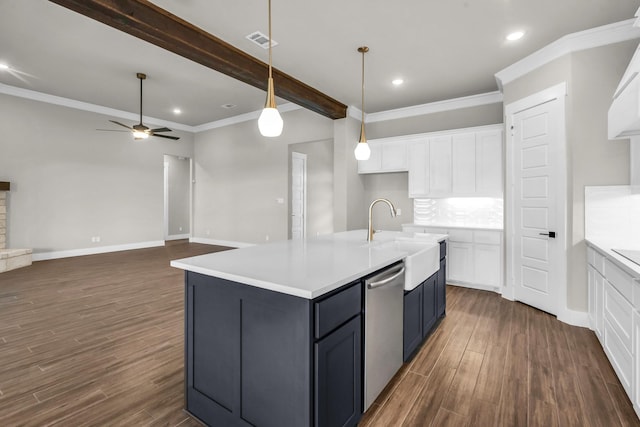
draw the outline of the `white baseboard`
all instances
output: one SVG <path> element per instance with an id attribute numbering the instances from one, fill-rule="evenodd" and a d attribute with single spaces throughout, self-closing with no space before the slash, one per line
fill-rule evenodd
<path id="1" fill-rule="evenodd" d="M 214 239 L 196 237 L 192 237 L 188 239 L 190 243 L 196 243 L 207 244 L 211 245 L 224 246 L 236 248 L 250 247 L 256 245 L 253 243 L 251 243 Z"/>
<path id="2" fill-rule="evenodd" d="M 496 293 L 500 293 L 500 289 L 497 287 L 490 286 L 478 284 L 468 283 L 467 282 L 447 281 L 447 285 L 451 285 L 455 286 L 462 287 L 479 290 L 495 292 Z"/>
<path id="3" fill-rule="evenodd" d="M 586 312 L 577 311 L 566 308 L 559 311 L 557 319 L 563 322 L 574 326 L 578 326 L 588 328 L 590 327 L 588 313 Z"/>
<path id="4" fill-rule="evenodd" d="M 178 235 L 170 235 L 165 238 L 166 241 L 179 240 L 185 239 L 189 239 L 190 238 L 190 234 L 180 234 Z"/>
<path id="5" fill-rule="evenodd" d="M 164 246 L 164 240 L 152 241 L 126 244 L 76 249 L 59 251 L 41 252 L 33 252 L 32 257 L 33 261 L 39 261 L 56 259 L 104 253 L 121 251 L 138 249 Z"/>

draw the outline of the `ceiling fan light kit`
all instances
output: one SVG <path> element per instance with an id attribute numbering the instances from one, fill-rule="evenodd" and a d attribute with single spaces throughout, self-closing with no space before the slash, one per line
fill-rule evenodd
<path id="1" fill-rule="evenodd" d="M 281 135 L 283 128 L 283 121 L 277 109 L 275 101 L 275 93 L 272 72 L 272 50 L 271 11 L 271 0 L 268 0 L 268 4 L 269 50 L 269 60 L 268 67 L 269 73 L 268 78 L 267 97 L 265 106 L 259 118 L 258 123 L 260 134 L 266 137 L 276 137 Z"/>
<path id="2" fill-rule="evenodd" d="M 371 152 L 370 148 L 367 142 L 365 132 L 365 128 L 364 109 L 365 111 L 364 96 L 365 83 L 364 76 L 364 54 L 370 50 L 367 46 L 362 46 L 357 49 L 362 55 L 362 92 L 361 115 L 361 125 L 360 136 L 359 141 L 354 150 L 354 155 L 357 160 L 368 160 L 370 156 Z"/>
<path id="3" fill-rule="evenodd" d="M 142 123 L 142 82 L 148 77 L 143 73 L 136 73 L 137 78 L 140 80 L 140 110 L 139 115 L 140 119 L 139 123 L 130 127 L 122 123 L 112 120 L 109 121 L 120 126 L 127 128 L 132 133 L 134 140 L 141 140 L 146 139 L 152 136 L 175 140 L 181 139 L 178 137 L 166 135 L 161 135 L 160 132 L 171 132 L 171 129 L 164 127 L 151 129 Z"/>

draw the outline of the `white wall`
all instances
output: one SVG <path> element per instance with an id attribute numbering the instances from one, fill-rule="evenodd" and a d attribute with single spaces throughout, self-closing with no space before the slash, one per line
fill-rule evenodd
<path id="1" fill-rule="evenodd" d="M 620 185 L 629 184 L 629 140 L 609 141 L 607 137 L 607 113 L 616 87 L 638 43 L 634 40 L 577 52 L 560 58 L 504 86 L 504 99 L 505 105 L 562 82 L 568 82 L 568 93 L 566 101 L 567 139 L 567 221 L 568 239 L 567 305 L 570 310 L 587 311 L 586 246 L 584 240 L 584 185 Z"/>
<path id="2" fill-rule="evenodd" d="M 134 142 L 127 133 L 95 131 L 99 128 L 115 128 L 106 116 L 0 94 L 0 181 L 11 181 L 8 222 L 8 242 L 11 247 L 33 248 L 35 253 L 41 253 L 163 240 L 163 154 L 171 154 L 189 157 L 193 156 L 193 136 L 187 133 L 173 132 L 182 138 L 179 142 L 157 138 Z M 92 236 L 100 236 L 101 242 L 91 243 Z"/>
<path id="3" fill-rule="evenodd" d="M 275 138 L 265 138 L 259 134 L 256 120 L 210 130 L 196 135 L 194 152 L 195 170 L 194 201 L 194 237 L 198 238 L 246 243 L 263 243 L 268 235 L 271 241 L 288 239 L 288 197 L 289 188 L 288 144 L 333 139 L 333 121 L 310 111 L 301 109 L 283 114 L 284 130 L 282 136 Z M 279 198 L 284 199 L 282 204 L 276 203 Z"/>

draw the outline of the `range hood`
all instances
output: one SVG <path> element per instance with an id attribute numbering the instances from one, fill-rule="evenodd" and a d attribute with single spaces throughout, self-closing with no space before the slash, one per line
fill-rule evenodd
<path id="1" fill-rule="evenodd" d="M 608 113 L 608 135 L 609 139 L 617 139 L 628 138 L 632 136 L 640 135 L 640 45 L 635 53 L 614 94 L 613 101 Z M 635 27 L 640 28 L 640 8 L 636 13 L 636 19 L 633 25 Z"/>
<path id="2" fill-rule="evenodd" d="M 609 139 L 630 139 L 629 150 L 630 148 L 630 185 L 640 185 L 640 46 L 638 46 L 614 94 L 613 101 L 608 112 L 608 135 Z M 635 15 L 636 19 L 633 26 L 640 29 L 640 7 Z"/>

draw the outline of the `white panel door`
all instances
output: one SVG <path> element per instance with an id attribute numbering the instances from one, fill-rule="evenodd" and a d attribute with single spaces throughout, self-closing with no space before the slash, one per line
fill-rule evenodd
<path id="1" fill-rule="evenodd" d="M 430 192 L 429 173 L 429 141 L 415 141 L 408 144 L 408 176 L 409 198 L 423 197 Z"/>
<path id="2" fill-rule="evenodd" d="M 493 131 L 479 132 L 476 136 L 476 157 L 477 161 L 476 170 L 476 189 L 478 194 L 483 195 L 503 195 L 503 156 L 502 131 L 498 130 Z"/>
<path id="3" fill-rule="evenodd" d="M 292 179 L 291 184 L 292 202 L 291 225 L 291 236 L 292 240 L 300 239 L 304 239 L 306 234 L 306 179 L 307 157 L 303 154 L 292 152 Z"/>
<path id="4" fill-rule="evenodd" d="M 544 234 L 561 231 L 558 226 L 564 219 L 558 215 L 557 204 L 561 184 L 558 178 L 560 168 L 565 166 L 560 161 L 559 141 L 562 141 L 558 121 L 559 101 L 556 99 L 515 113 L 511 118 L 512 146 L 513 195 L 512 193 L 513 213 L 512 247 L 513 251 L 513 274 L 515 299 L 553 314 L 557 314 L 560 283 L 565 280 L 561 273 L 561 258 L 565 256 L 562 250 L 560 235 L 553 238 Z"/>
<path id="5" fill-rule="evenodd" d="M 467 133 L 452 136 L 452 190 L 454 195 L 474 195 L 476 191 L 476 138 L 475 133 Z"/>
<path id="6" fill-rule="evenodd" d="M 429 139 L 429 168 L 430 194 L 437 195 L 450 195 L 452 191 L 452 151 L 451 136 L 443 136 Z"/>

